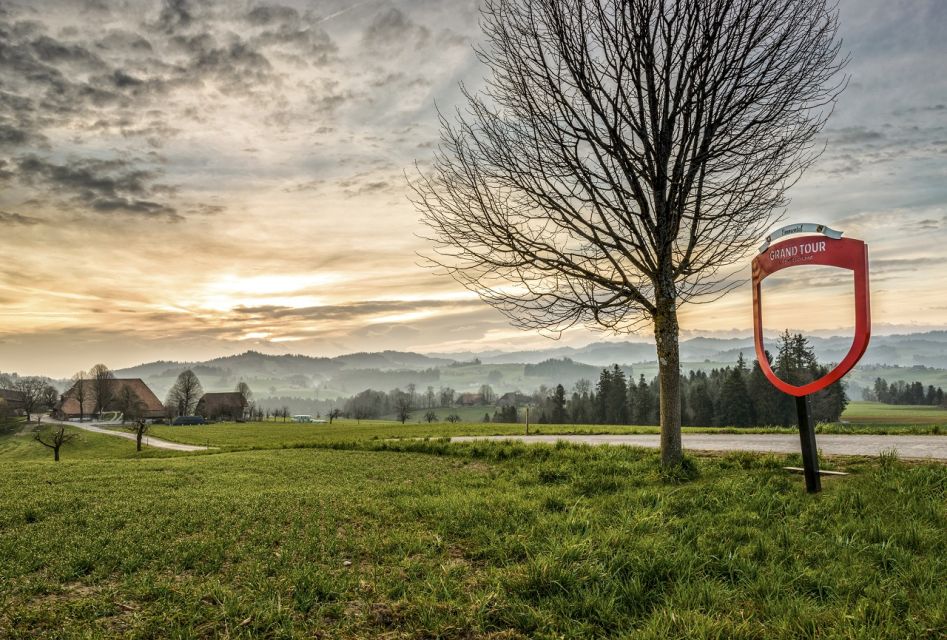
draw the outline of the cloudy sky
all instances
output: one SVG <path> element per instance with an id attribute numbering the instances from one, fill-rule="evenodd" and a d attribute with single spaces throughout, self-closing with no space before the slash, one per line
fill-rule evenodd
<path id="1" fill-rule="evenodd" d="M 118 367 L 154 359 L 198 359 L 250 349 L 325 355 L 386 348 L 431 351 L 542 346 L 548 339 L 510 328 L 507 321 L 458 285 L 418 266 L 422 230 L 406 192 L 405 172 L 428 162 L 438 135 L 435 108 L 459 105 L 458 83 L 480 86 L 484 72 L 471 49 L 479 37 L 476 0 L 263 2 L 194 0 L 135 2 L 33 0 L 0 5 L 0 370 L 63 375 L 101 360 Z M 825 134 L 827 149 L 819 164 L 794 188 L 786 221 L 823 221 L 871 244 L 874 326 L 885 332 L 947 326 L 945 246 L 947 231 L 947 4 L 939 0 L 841 0 L 841 20 L 851 79 Z M 813 273 L 810 291 L 785 281 L 766 323 L 822 332 L 847 326 L 846 303 L 829 302 L 843 285 Z M 748 286 L 718 302 L 681 310 L 687 332 L 746 334 L 751 326 Z M 575 329 L 561 340 L 579 345 L 608 336 Z"/>

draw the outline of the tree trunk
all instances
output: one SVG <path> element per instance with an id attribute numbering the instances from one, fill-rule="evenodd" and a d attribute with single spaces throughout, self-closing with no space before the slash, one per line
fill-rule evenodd
<path id="1" fill-rule="evenodd" d="M 53 448 L 54 452 L 54 459 L 55 463 L 60 461 L 60 456 L 59 447 L 57 446 Z"/>
<path id="2" fill-rule="evenodd" d="M 137 451 L 140 452 L 142 449 L 142 435 L 139 431 L 136 438 Z"/>
<path id="3" fill-rule="evenodd" d="M 661 460 L 663 465 L 668 466 L 680 465 L 683 458 L 681 435 L 681 403 L 680 380 L 679 329 L 676 310 L 676 301 L 673 295 L 659 296 L 654 320 L 656 344 L 659 366 L 660 414 L 661 438 Z"/>

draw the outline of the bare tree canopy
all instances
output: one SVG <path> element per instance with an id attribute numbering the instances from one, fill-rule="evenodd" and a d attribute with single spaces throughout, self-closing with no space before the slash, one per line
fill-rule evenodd
<path id="1" fill-rule="evenodd" d="M 114 390 L 113 387 L 114 373 L 104 364 L 97 364 L 90 370 L 89 375 L 92 381 L 92 387 L 95 403 L 94 414 L 99 415 L 112 403 Z"/>
<path id="2" fill-rule="evenodd" d="M 65 425 L 60 424 L 55 426 L 48 428 L 34 435 L 34 440 L 53 451 L 55 463 L 60 461 L 60 451 L 63 445 L 78 438 L 78 434 L 66 431 Z"/>
<path id="3" fill-rule="evenodd" d="M 85 407 L 85 403 L 88 399 L 87 395 L 88 391 L 86 387 L 86 382 L 89 378 L 89 374 L 84 371 L 80 371 L 72 376 L 72 385 L 71 390 L 79 406 L 80 418 L 80 422 L 84 422 L 85 418 L 84 411 Z"/>
<path id="4" fill-rule="evenodd" d="M 43 401 L 44 391 L 48 385 L 42 378 L 36 377 L 19 377 L 13 385 L 13 388 L 21 393 L 21 400 L 24 412 L 26 415 L 27 422 L 30 422 L 32 415 L 37 412 Z"/>
<path id="5" fill-rule="evenodd" d="M 253 393 L 249 385 L 245 381 L 241 381 L 236 385 L 235 391 L 239 393 L 244 399 L 249 406 L 253 398 Z"/>
<path id="6" fill-rule="evenodd" d="M 179 416 L 183 416 L 192 415 L 203 393 L 202 386 L 196 374 L 188 368 L 180 374 L 169 392 L 168 397 L 166 402 L 166 406 L 173 407 L 173 412 Z"/>
<path id="7" fill-rule="evenodd" d="M 487 45 L 479 55 L 492 72 L 483 93 L 464 92 L 469 107 L 451 119 L 442 115 L 442 139 L 431 171 L 415 183 L 416 200 L 434 246 L 430 261 L 506 314 L 518 326 L 555 332 L 580 324 L 623 333 L 653 323 L 661 369 L 662 460 L 669 464 L 681 460 L 678 334 L 677 309 L 682 303 L 712 300 L 737 284 L 732 276 L 756 241 L 787 203 L 786 191 L 820 153 L 813 143 L 843 87 L 836 9 L 825 0 L 485 0 L 482 12 Z"/>
<path id="8" fill-rule="evenodd" d="M 134 389 L 130 385 L 126 384 L 121 386 L 118 394 L 117 405 L 122 414 L 122 424 L 129 420 L 138 421 L 143 408 L 145 406 L 143 401 Z"/>

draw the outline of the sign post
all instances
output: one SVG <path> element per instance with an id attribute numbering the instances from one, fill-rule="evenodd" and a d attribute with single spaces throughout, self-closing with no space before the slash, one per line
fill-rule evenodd
<path id="1" fill-rule="evenodd" d="M 769 235 L 752 263 L 753 303 L 755 350 L 763 373 L 774 386 L 795 398 L 797 410 L 803 462 L 807 491 L 812 494 L 821 491 L 821 483 L 810 395 L 827 387 L 840 379 L 854 367 L 867 348 L 870 337 L 870 302 L 868 268 L 868 247 L 863 241 L 850 238 L 842 238 L 842 233 L 821 225 L 806 223 L 786 226 Z M 855 336 L 849 352 L 836 367 L 817 380 L 797 386 L 780 379 L 772 369 L 765 352 L 763 340 L 761 283 L 767 276 L 787 268 L 808 265 L 832 266 L 852 271 L 854 276 L 855 314 Z M 783 238 L 800 233 L 817 234 L 788 239 Z"/>

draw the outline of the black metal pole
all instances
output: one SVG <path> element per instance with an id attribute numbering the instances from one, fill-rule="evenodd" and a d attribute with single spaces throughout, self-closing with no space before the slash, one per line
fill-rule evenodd
<path id="1" fill-rule="evenodd" d="M 808 493 L 816 493 L 821 491 L 821 481 L 819 469 L 814 424 L 811 408 L 810 397 L 808 395 L 795 398 L 797 407 L 800 438 L 805 480 Z"/>

